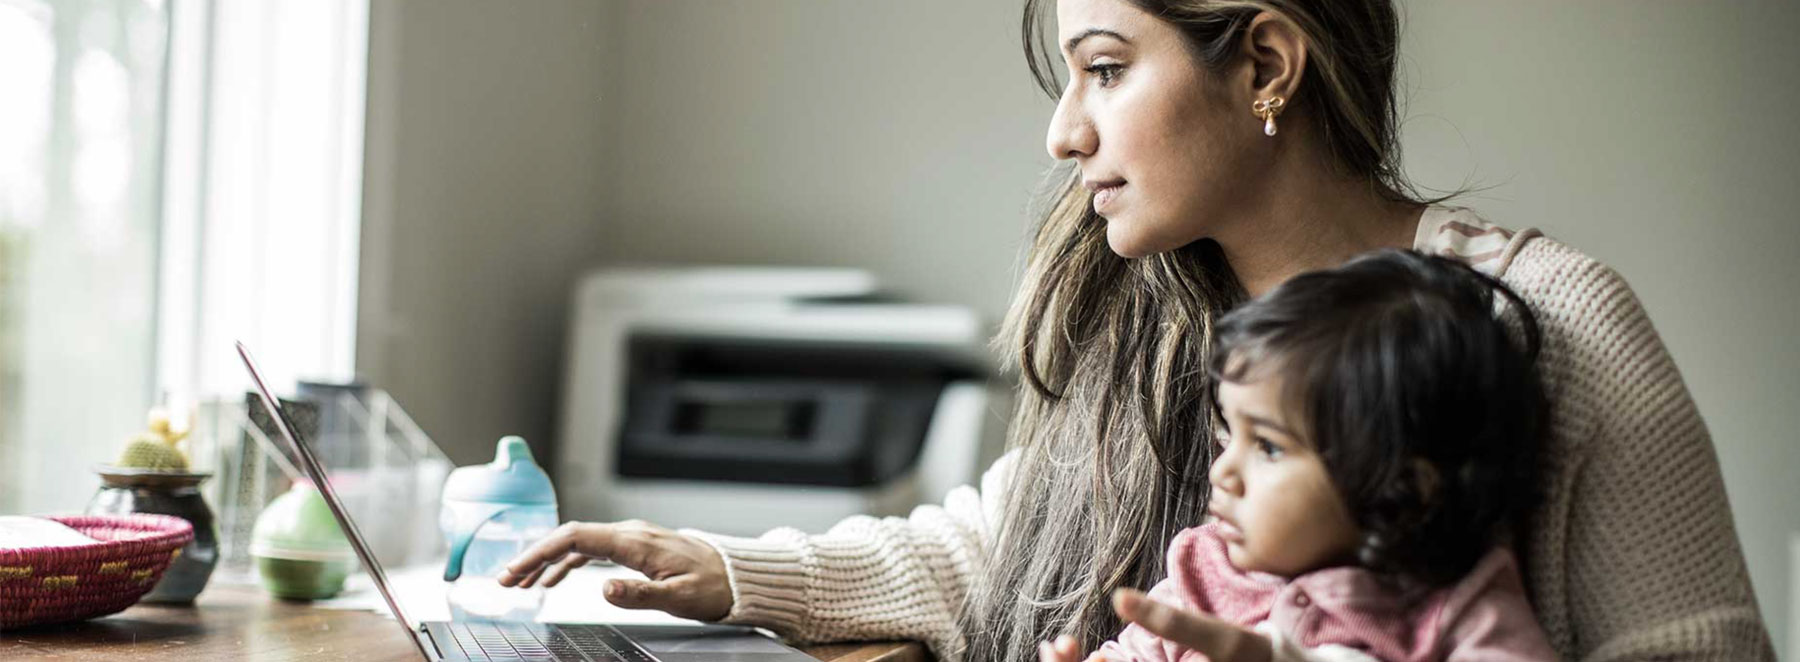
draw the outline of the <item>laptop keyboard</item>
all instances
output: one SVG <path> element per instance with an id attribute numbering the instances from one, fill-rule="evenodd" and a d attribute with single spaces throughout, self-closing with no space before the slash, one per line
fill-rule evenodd
<path id="1" fill-rule="evenodd" d="M 469 659 L 488 662 L 531 661 L 654 662 L 656 661 L 629 639 L 614 629 L 603 625 L 559 625 L 498 622 L 458 622 L 447 624 L 457 644 Z"/>

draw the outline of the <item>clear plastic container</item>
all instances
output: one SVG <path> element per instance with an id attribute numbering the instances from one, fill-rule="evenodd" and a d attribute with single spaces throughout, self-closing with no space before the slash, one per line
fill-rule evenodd
<path id="1" fill-rule="evenodd" d="M 498 443 L 494 463 L 456 469 L 446 482 L 439 524 L 450 546 L 444 577 L 449 584 L 447 594 L 452 620 L 534 621 L 543 604 L 544 592 L 540 586 L 527 589 L 502 587 L 497 577 L 513 559 L 553 531 L 559 522 L 553 490 L 546 474 L 538 467 L 522 438 L 508 436 Z"/>
<path id="2" fill-rule="evenodd" d="M 281 405 L 302 440 L 312 449 L 329 476 L 342 505 L 359 527 L 376 558 L 388 569 L 443 562 L 443 538 L 438 523 L 444 484 L 454 465 L 389 394 L 378 389 L 302 384 L 304 399 L 281 398 Z M 251 554 L 254 528 L 264 510 L 296 481 L 306 481 L 258 395 L 252 392 L 241 397 L 201 402 L 190 447 L 195 469 L 214 472 L 216 477 L 202 488 L 216 515 L 221 555 L 211 580 L 223 584 L 257 584 L 259 560 Z M 335 531 L 335 519 L 327 518 Z"/>

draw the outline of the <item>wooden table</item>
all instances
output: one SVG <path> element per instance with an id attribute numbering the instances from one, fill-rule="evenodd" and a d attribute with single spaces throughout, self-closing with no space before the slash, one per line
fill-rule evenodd
<path id="1" fill-rule="evenodd" d="M 0 660 L 58 659 L 87 661 L 178 660 L 185 662 L 256 660 L 295 660 L 418 661 L 417 653 L 388 616 L 371 612 L 313 608 L 306 603 L 273 599 L 251 586 L 212 586 L 193 607 L 139 605 L 112 616 L 74 624 L 0 632 Z M 928 652 L 917 642 L 879 642 L 809 646 L 801 649 L 825 662 L 931 662 Z"/>

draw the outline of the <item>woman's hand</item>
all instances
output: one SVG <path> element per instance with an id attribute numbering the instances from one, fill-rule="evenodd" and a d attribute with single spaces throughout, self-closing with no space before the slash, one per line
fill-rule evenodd
<path id="1" fill-rule="evenodd" d="M 1200 613 L 1181 610 L 1146 598 L 1143 593 L 1130 589 L 1120 589 L 1114 593 L 1114 608 L 1120 617 L 1157 636 L 1203 654 L 1215 662 L 1268 662 L 1272 655 L 1271 641 L 1255 632 Z M 1053 642 L 1041 642 L 1038 649 L 1040 662 L 1082 662 L 1075 638 L 1063 634 Z M 1132 662 L 1127 660 L 1112 660 L 1100 651 L 1094 651 L 1084 662 Z"/>
<path id="2" fill-rule="evenodd" d="M 734 603 L 723 558 L 706 542 L 645 522 L 635 520 L 609 524 L 603 523 L 568 522 L 510 562 L 498 579 L 501 585 L 527 588 L 540 583 L 546 587 L 555 586 L 572 570 L 595 560 L 610 560 L 644 574 L 649 580 L 608 580 L 603 593 L 608 602 L 621 607 L 637 609 L 657 609 L 679 617 L 700 620 L 717 620 L 726 616 Z"/>

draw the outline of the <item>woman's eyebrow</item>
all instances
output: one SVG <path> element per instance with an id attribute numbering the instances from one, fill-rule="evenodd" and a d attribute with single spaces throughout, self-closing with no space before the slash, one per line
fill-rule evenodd
<path id="1" fill-rule="evenodd" d="M 1131 44 L 1130 40 L 1118 33 L 1110 30 L 1099 28 L 1090 28 L 1070 38 L 1066 41 L 1063 48 L 1065 55 L 1071 54 L 1082 41 L 1093 36 L 1103 36 L 1110 37 L 1126 44 Z"/>

